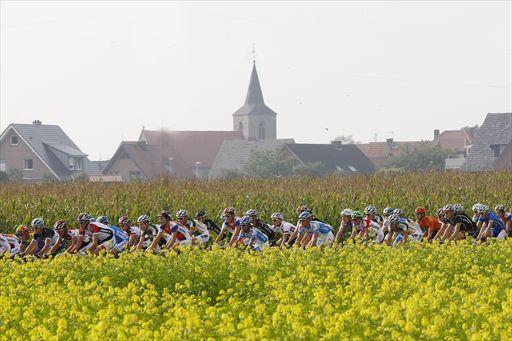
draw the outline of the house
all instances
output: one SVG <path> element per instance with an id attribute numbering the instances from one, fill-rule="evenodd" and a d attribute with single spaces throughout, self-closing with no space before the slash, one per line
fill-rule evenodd
<path id="1" fill-rule="evenodd" d="M 495 167 L 495 169 L 500 170 L 512 170 L 512 142 L 510 143 L 509 143 L 496 162 Z"/>
<path id="2" fill-rule="evenodd" d="M 376 167 L 380 166 L 385 160 L 392 156 L 397 156 L 405 150 L 409 148 L 413 149 L 418 147 L 425 143 L 425 141 L 396 141 L 392 138 L 388 138 L 385 142 L 378 142 L 360 143 L 356 145 L 367 157 Z"/>
<path id="3" fill-rule="evenodd" d="M 231 171 L 241 171 L 244 165 L 247 164 L 251 156 L 254 152 L 267 151 L 274 151 L 281 150 L 285 145 L 294 143 L 293 139 L 271 139 L 267 140 L 228 140 L 224 141 L 216 157 L 209 174 L 209 178 L 221 178 L 227 175 Z"/>
<path id="4" fill-rule="evenodd" d="M 465 129 L 453 130 L 446 130 L 441 133 L 436 129 L 434 132 L 434 139 L 432 142 L 433 145 L 438 146 L 442 149 L 453 151 L 455 155 L 449 158 L 445 159 L 445 169 L 461 169 L 468 154 L 468 150 L 471 148 L 472 142 L 473 134 Z"/>
<path id="5" fill-rule="evenodd" d="M 239 139 L 243 138 L 241 132 L 235 131 L 155 131 L 143 129 L 138 141 L 123 141 L 103 170 L 104 175 L 120 175 L 124 181 L 145 178 L 152 178 L 168 174 L 175 177 L 186 178 L 198 177 L 202 178 L 207 177 L 214 160 L 224 140 Z"/>
<path id="6" fill-rule="evenodd" d="M 38 119 L 31 124 L 10 124 L 0 136 L 0 170 L 11 172 L 17 172 L 23 180 L 32 181 L 45 179 L 68 180 L 73 178 L 80 174 L 97 175 L 101 173 L 97 166 L 90 161 L 87 157 L 59 126 L 42 124 Z"/>
<path id="7" fill-rule="evenodd" d="M 475 134 L 473 141 L 472 146 L 469 150 L 468 156 L 463 166 L 463 170 L 468 171 L 481 171 L 492 170 L 498 167 L 508 166 L 509 162 L 508 158 L 510 145 L 512 138 L 512 113 L 488 113 L 482 125 Z"/>
<path id="8" fill-rule="evenodd" d="M 330 144 L 286 144 L 281 151 L 285 157 L 291 157 L 299 163 L 305 165 L 309 163 L 315 163 L 319 162 L 325 166 L 326 171 L 331 173 L 342 172 L 347 174 L 360 173 L 369 173 L 374 171 L 375 167 L 368 157 L 354 144 L 342 144 L 338 141 L 334 141 Z"/>

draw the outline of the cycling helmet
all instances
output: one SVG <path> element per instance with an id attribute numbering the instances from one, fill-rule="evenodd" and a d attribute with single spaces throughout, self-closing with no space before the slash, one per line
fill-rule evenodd
<path id="1" fill-rule="evenodd" d="M 124 216 L 121 216 L 118 220 L 118 225 L 124 224 L 129 225 L 131 223 L 130 219 L 126 216 L 122 215 Z"/>
<path id="2" fill-rule="evenodd" d="M 277 219 L 283 220 L 284 218 L 283 214 L 281 213 L 276 213 L 278 212 L 274 213 L 271 216 L 271 218 L 272 220 Z"/>
<path id="3" fill-rule="evenodd" d="M 82 213 L 78 216 L 77 220 L 80 222 L 89 222 L 93 219 L 92 218 L 88 213 Z"/>
<path id="4" fill-rule="evenodd" d="M 437 216 L 444 216 L 444 212 L 443 208 L 439 208 L 436 212 Z"/>
<path id="5" fill-rule="evenodd" d="M 495 211 L 500 211 L 504 212 L 506 211 L 506 207 L 503 205 L 498 205 L 495 207 Z"/>
<path id="6" fill-rule="evenodd" d="M 159 213 L 158 218 L 164 217 L 168 220 L 172 220 L 171 215 L 169 211 L 164 210 Z"/>
<path id="7" fill-rule="evenodd" d="M 18 238 L 22 238 L 24 235 L 26 239 L 30 238 L 30 234 L 29 230 L 26 225 L 19 225 L 16 230 L 15 233 L 15 234 Z"/>
<path id="8" fill-rule="evenodd" d="M 196 220 L 198 218 L 200 218 L 206 216 L 206 212 L 203 210 L 199 210 L 195 215 Z"/>
<path id="9" fill-rule="evenodd" d="M 374 214 L 377 212 L 376 208 L 373 206 L 370 205 L 368 206 L 364 209 L 364 213 L 367 215 Z"/>
<path id="10" fill-rule="evenodd" d="M 477 203 L 472 206 L 472 211 L 475 212 L 479 212 L 480 206 L 483 204 Z"/>
<path id="11" fill-rule="evenodd" d="M 464 207 L 460 204 L 454 204 L 453 207 L 453 211 L 456 213 L 462 213 L 464 211 Z"/>
<path id="12" fill-rule="evenodd" d="M 62 220 L 57 220 L 59 221 L 55 222 L 54 227 L 55 230 L 61 230 L 67 227 L 67 225 L 66 221 Z"/>
<path id="13" fill-rule="evenodd" d="M 176 217 L 179 219 L 181 219 L 189 216 L 189 212 L 186 210 L 180 210 L 176 213 Z"/>
<path id="14" fill-rule="evenodd" d="M 383 209 L 383 215 L 388 216 L 392 214 L 393 214 L 394 208 L 388 207 L 387 207 Z"/>
<path id="15" fill-rule="evenodd" d="M 357 211 L 353 211 L 351 216 L 353 220 L 354 219 L 359 219 L 363 218 L 363 214 L 359 211 L 355 210 Z"/>
<path id="16" fill-rule="evenodd" d="M 252 209 L 248 210 L 245 214 L 245 215 L 250 216 L 256 216 L 260 213 L 255 209 Z"/>
<path id="17" fill-rule="evenodd" d="M 297 207 L 296 212 L 300 214 L 300 213 L 305 211 L 309 211 L 309 209 L 307 205 L 299 205 L 301 206 Z"/>
<path id="18" fill-rule="evenodd" d="M 109 225 L 109 220 L 107 216 L 100 216 L 96 218 L 96 221 L 102 224 Z"/>
<path id="19" fill-rule="evenodd" d="M 489 206 L 485 205 L 481 205 L 479 208 L 479 212 L 489 212 L 490 210 Z"/>
<path id="20" fill-rule="evenodd" d="M 150 217 L 147 215 L 142 215 L 137 218 L 137 223 L 149 223 L 150 221 Z"/>
<path id="21" fill-rule="evenodd" d="M 345 208 L 347 209 L 343 209 L 341 212 L 341 216 L 349 216 L 351 217 L 353 212 L 352 211 L 351 209 Z"/>
<path id="22" fill-rule="evenodd" d="M 236 212 L 235 208 L 231 207 L 226 207 L 228 208 L 225 208 L 223 212 L 223 216 L 230 215 L 235 215 L 236 213 Z"/>
<path id="23" fill-rule="evenodd" d="M 445 212 L 449 211 L 453 211 L 453 205 L 449 204 L 445 204 L 447 205 L 443 206 L 443 211 Z"/>
<path id="24" fill-rule="evenodd" d="M 395 214 L 399 216 L 402 216 L 404 213 L 405 212 L 401 209 L 397 208 L 393 210 L 393 214 Z"/>
<path id="25" fill-rule="evenodd" d="M 249 225 L 250 227 L 251 223 L 251 217 L 246 215 L 247 216 L 242 217 L 240 220 L 240 225 L 246 226 Z"/>
<path id="26" fill-rule="evenodd" d="M 425 214 L 427 212 L 426 208 L 422 206 L 418 206 L 415 210 L 415 213 L 418 214 Z"/>
<path id="27" fill-rule="evenodd" d="M 44 219 L 41 217 L 37 218 L 36 218 L 31 221 L 31 227 L 33 228 L 40 227 L 44 227 Z"/>
<path id="28" fill-rule="evenodd" d="M 392 214 L 389 218 L 389 222 L 392 223 L 399 223 L 400 221 L 400 216 L 397 214 Z"/>
<path id="29" fill-rule="evenodd" d="M 312 216 L 311 212 L 307 211 L 303 211 L 299 216 L 299 220 L 308 220 L 312 218 Z"/>

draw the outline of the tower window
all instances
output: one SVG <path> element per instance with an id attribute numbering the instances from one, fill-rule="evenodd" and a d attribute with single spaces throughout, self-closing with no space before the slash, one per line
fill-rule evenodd
<path id="1" fill-rule="evenodd" d="M 243 130 L 243 123 L 241 122 L 239 122 L 238 130 L 242 132 Z"/>
<path id="2" fill-rule="evenodd" d="M 259 140 L 260 139 L 265 139 L 265 126 L 263 122 L 261 122 L 259 126 L 258 133 Z"/>

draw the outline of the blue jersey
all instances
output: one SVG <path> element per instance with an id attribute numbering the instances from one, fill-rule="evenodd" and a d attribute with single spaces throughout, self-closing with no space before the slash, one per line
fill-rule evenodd
<path id="1" fill-rule="evenodd" d="M 480 216 L 479 221 L 484 223 L 488 223 L 491 221 L 493 221 L 493 230 L 501 230 L 505 227 L 504 226 L 502 219 L 496 214 L 492 212 L 488 212 L 487 214 L 487 218 L 484 218 L 483 215 Z"/>
<path id="2" fill-rule="evenodd" d="M 233 223 L 228 223 L 227 220 L 224 221 L 222 225 L 222 229 L 227 228 L 230 233 L 234 233 L 236 227 L 240 227 L 240 219 L 236 217 Z"/>
<path id="3" fill-rule="evenodd" d="M 261 243 L 263 244 L 268 243 L 268 238 L 266 234 L 262 232 L 257 228 L 253 227 L 252 229 L 251 227 L 251 240 L 257 243 Z"/>
<path id="4" fill-rule="evenodd" d="M 116 244 L 121 242 L 126 241 L 129 239 L 128 234 L 120 228 L 116 226 L 110 225 L 109 227 L 113 230 L 114 234 L 114 237 Z"/>
<path id="5" fill-rule="evenodd" d="M 329 225 L 325 223 L 317 221 L 311 221 L 310 224 L 310 226 L 312 234 L 317 234 L 324 235 L 330 233 L 328 232 L 332 232 L 332 227 Z"/>

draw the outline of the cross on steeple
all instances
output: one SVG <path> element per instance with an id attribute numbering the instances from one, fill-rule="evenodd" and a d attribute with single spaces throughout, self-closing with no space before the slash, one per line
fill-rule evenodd
<path id="1" fill-rule="evenodd" d="M 252 52 L 253 62 L 254 64 L 256 61 L 256 54 L 255 45 L 253 42 L 253 48 L 251 52 Z"/>

